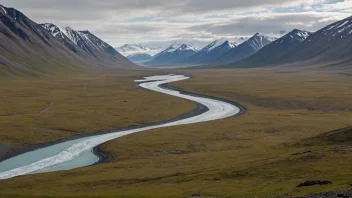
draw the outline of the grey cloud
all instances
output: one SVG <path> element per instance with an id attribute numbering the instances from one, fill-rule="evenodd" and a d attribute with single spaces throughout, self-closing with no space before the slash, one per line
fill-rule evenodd
<path id="1" fill-rule="evenodd" d="M 216 1 L 212 0 L 179 0 L 175 1 L 163 0 L 101 0 L 59 0 L 3 0 L 2 3 L 6 6 L 12 6 L 22 10 L 27 13 L 33 18 L 40 21 L 45 20 L 56 20 L 58 19 L 62 21 L 71 20 L 96 20 L 108 18 L 115 16 L 121 17 L 128 16 L 149 16 L 147 14 L 155 16 L 175 16 L 192 13 L 203 13 L 227 10 L 235 10 L 239 9 L 264 6 L 265 5 L 280 5 L 291 2 L 294 2 L 298 0 L 254 0 L 250 1 L 242 0 L 220 0 Z"/>
<path id="2" fill-rule="evenodd" d="M 158 38 L 162 42 L 179 39 L 195 40 L 199 43 L 204 43 L 221 37 L 238 36 L 248 36 L 258 32 L 266 33 L 283 29 L 290 30 L 296 28 L 310 30 L 316 30 L 336 20 L 343 18 L 342 13 L 334 12 L 323 14 L 312 13 L 306 12 L 293 14 L 287 13 L 280 14 L 270 13 L 275 7 L 286 6 L 290 4 L 299 4 L 303 2 L 321 2 L 322 0 L 219 0 L 109 0 L 6 0 L 2 0 L 1 4 L 19 9 L 32 19 L 38 23 L 47 22 L 51 22 L 62 27 L 69 25 L 75 29 L 85 30 L 89 30 L 98 36 L 106 40 L 115 46 L 125 43 L 133 43 L 147 41 L 157 42 Z M 197 19 L 187 24 L 181 23 L 155 22 L 137 22 L 129 23 L 123 21 L 126 19 L 136 18 L 137 17 L 156 17 L 167 20 L 168 19 L 183 18 L 179 21 Z M 232 14 L 237 13 L 232 19 L 205 19 L 204 16 L 211 14 Z M 262 12 L 257 15 L 249 15 L 250 12 L 260 9 L 269 12 L 269 13 Z"/>
<path id="3" fill-rule="evenodd" d="M 205 31 L 214 35 L 230 36 L 239 35 L 252 35 L 258 32 L 263 33 L 268 33 L 276 31 L 283 29 L 286 30 L 299 29 L 311 31 L 315 31 L 337 20 L 328 15 L 321 14 L 315 13 L 303 13 L 297 14 L 272 14 L 268 16 L 254 16 L 242 17 L 234 19 L 222 24 L 213 23 L 200 25 L 196 25 L 188 29 L 193 32 Z M 341 18 L 345 17 L 342 14 L 340 17 Z"/>

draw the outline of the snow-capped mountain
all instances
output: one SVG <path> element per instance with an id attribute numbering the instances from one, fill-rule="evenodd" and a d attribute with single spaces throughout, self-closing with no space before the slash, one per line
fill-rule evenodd
<path id="1" fill-rule="evenodd" d="M 50 23 L 46 23 L 39 25 L 55 37 L 59 41 L 72 51 L 79 55 L 89 62 L 95 62 L 99 65 L 106 66 L 123 65 L 121 64 L 132 66 L 134 65 L 128 61 L 128 59 L 119 54 L 115 49 L 108 44 L 97 37 L 88 31 L 78 31 L 73 29 L 69 27 L 62 29 L 55 25 Z"/>
<path id="2" fill-rule="evenodd" d="M 236 43 L 232 43 L 229 41 L 224 39 L 220 39 L 213 42 L 208 45 L 199 51 L 199 52 L 183 61 L 181 62 L 184 64 L 209 64 L 219 59 L 221 56 L 237 46 Z"/>
<path id="3" fill-rule="evenodd" d="M 70 40 L 66 34 L 65 30 L 62 29 L 55 25 L 51 23 L 46 23 L 44 24 L 38 24 L 41 26 L 54 36 L 56 39 L 62 43 L 71 50 L 76 53 L 79 53 L 80 49 L 77 45 Z"/>
<path id="4" fill-rule="evenodd" d="M 223 44 L 226 40 L 224 39 L 220 39 L 213 41 L 213 42 L 201 49 L 198 53 L 199 54 L 205 54 L 217 47 Z"/>
<path id="5" fill-rule="evenodd" d="M 131 55 L 138 54 L 147 54 L 153 56 L 161 51 L 159 50 L 151 49 L 147 47 L 142 45 L 143 44 L 126 44 L 120 47 L 115 48 L 118 52 L 127 57 Z"/>
<path id="6" fill-rule="evenodd" d="M 287 56 L 290 56 L 290 51 L 295 48 L 301 43 L 307 39 L 313 33 L 301 30 L 295 29 L 282 37 L 272 42 L 261 49 L 256 53 L 249 57 L 238 62 L 233 64 L 237 67 L 257 67 L 261 66 L 274 65 L 281 60 Z"/>
<path id="7" fill-rule="evenodd" d="M 53 73 L 57 71 L 61 71 L 65 69 L 66 71 L 75 70 L 80 67 L 84 66 L 93 67 L 93 65 L 86 61 L 61 43 L 48 32 L 21 12 L 13 8 L 8 8 L 4 6 L 0 5 L 0 36 L 1 40 L 0 49 L 0 73 L 15 75 L 28 75 L 35 76 L 39 74 L 46 74 Z"/>
<path id="8" fill-rule="evenodd" d="M 131 61 L 137 63 L 141 63 L 146 62 L 152 60 L 154 55 L 160 52 L 162 50 L 156 49 L 152 49 L 141 44 L 126 44 L 122 46 L 115 48 L 117 51 L 126 57 Z"/>
<path id="9" fill-rule="evenodd" d="M 246 58 L 252 55 L 265 46 L 276 40 L 277 38 L 272 37 L 268 36 L 258 33 L 257 32 L 254 36 L 249 39 L 231 50 L 223 55 L 219 58 L 218 63 L 229 63 L 238 61 Z"/>
<path id="10" fill-rule="evenodd" d="M 51 23 L 46 23 L 42 24 L 38 24 L 48 31 L 55 37 L 59 39 L 64 39 L 68 38 L 65 31 L 59 27 Z"/>
<path id="11" fill-rule="evenodd" d="M 307 39 L 309 36 L 313 34 L 313 33 L 307 31 L 295 29 L 293 30 L 287 34 L 273 42 L 272 44 L 281 44 L 279 45 L 291 44 L 300 43 Z"/>
<path id="12" fill-rule="evenodd" d="M 197 52 L 200 50 L 195 47 L 189 45 L 183 44 L 174 52 L 183 53 L 193 52 Z"/>
<path id="13" fill-rule="evenodd" d="M 184 44 L 181 44 L 176 42 L 169 47 L 163 51 L 154 56 L 154 59 L 146 63 L 146 65 L 157 66 L 167 66 L 174 65 L 183 60 L 195 54 L 199 51 L 198 49 L 192 46 Z"/>
<path id="14" fill-rule="evenodd" d="M 161 52 L 156 55 L 156 57 L 157 57 L 166 53 L 174 52 L 175 51 L 183 45 L 183 44 L 175 42 L 176 43 L 174 43 L 170 46 Z"/>
<path id="15" fill-rule="evenodd" d="M 70 39 L 73 42 L 77 45 L 82 49 L 88 53 L 94 55 L 98 52 L 108 53 L 109 55 L 113 56 L 117 54 L 116 50 L 108 44 L 89 32 L 90 31 L 77 31 L 69 27 L 66 27 L 65 30 L 66 30 L 66 34 Z"/>
<path id="16" fill-rule="evenodd" d="M 306 65 L 342 67 L 347 67 L 351 68 L 352 62 L 352 50 L 351 46 L 352 40 L 352 16 L 334 23 L 327 26 L 316 32 L 310 36 L 296 48 L 290 52 L 290 56 L 289 56 L 283 61 L 279 63 L 283 64 L 292 64 L 292 65 L 304 63 Z"/>

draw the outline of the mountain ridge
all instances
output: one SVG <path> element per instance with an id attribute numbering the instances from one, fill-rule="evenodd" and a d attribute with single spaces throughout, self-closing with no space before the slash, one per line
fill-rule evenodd
<path id="1" fill-rule="evenodd" d="M 255 35 L 250 38 L 246 41 L 234 48 L 220 57 L 216 63 L 221 64 L 229 63 L 238 61 L 246 58 L 254 54 L 258 51 L 265 46 L 269 44 L 276 39 L 259 33 L 256 33 Z"/>
<path id="2" fill-rule="evenodd" d="M 145 65 L 152 66 L 169 66 L 176 65 L 181 61 L 195 54 L 199 51 L 198 49 L 192 46 L 175 42 L 170 46 L 168 48 L 157 54 L 156 54 L 152 60 L 145 63 Z"/>
<path id="3" fill-rule="evenodd" d="M 87 30 L 82 31 L 78 31 L 71 28 L 72 27 L 67 27 L 63 29 L 51 23 L 45 23 L 43 24 L 38 24 L 41 26 L 54 36 L 58 40 L 74 52 L 88 60 L 100 66 L 110 67 L 114 67 L 118 64 L 125 64 L 130 67 L 135 68 L 135 66 L 130 63 L 127 59 L 121 55 L 111 46 Z"/>
<path id="4" fill-rule="evenodd" d="M 295 29 L 282 37 L 276 40 L 265 46 L 258 51 L 254 54 L 248 57 L 237 62 L 233 63 L 227 66 L 242 67 L 260 67 L 264 66 L 275 65 L 276 62 L 280 61 L 281 58 L 285 56 L 289 56 L 290 51 L 300 44 L 302 42 L 308 38 L 312 33 L 307 31 Z"/>
<path id="5" fill-rule="evenodd" d="M 237 46 L 236 43 L 232 43 L 227 40 L 221 39 L 214 41 L 208 45 L 206 46 L 197 53 L 189 57 L 181 62 L 183 64 L 196 64 L 194 65 L 201 64 L 209 64 L 219 59 L 221 56 Z"/>

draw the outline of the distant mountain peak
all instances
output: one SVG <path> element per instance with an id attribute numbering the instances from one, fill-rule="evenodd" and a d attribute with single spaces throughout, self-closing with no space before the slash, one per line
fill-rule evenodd
<path id="1" fill-rule="evenodd" d="M 255 39 L 260 37 L 267 38 L 274 38 L 270 36 L 262 33 L 257 33 L 253 35 L 249 40 L 251 39 Z"/>
<path id="2" fill-rule="evenodd" d="M 167 52 L 174 52 L 175 51 L 183 45 L 177 42 L 175 42 L 166 49 L 162 52 L 160 53 Z"/>
<path id="3" fill-rule="evenodd" d="M 196 51 L 194 52 L 200 51 L 198 49 L 192 46 L 185 44 L 183 44 L 176 50 L 181 51 L 185 51 L 187 50 L 192 51 Z"/>
<path id="4" fill-rule="evenodd" d="M 269 33 L 261 33 L 257 32 L 253 37 L 264 37 L 268 38 L 275 39 L 279 38 L 288 33 L 288 31 L 284 30 L 280 30 L 278 31 L 277 31 Z"/>
<path id="5" fill-rule="evenodd" d="M 276 43 L 281 43 L 285 41 L 294 42 L 294 40 L 298 40 L 300 42 L 308 38 L 312 33 L 307 31 L 296 29 L 293 30 L 282 37 L 280 39 L 276 40 Z"/>
<path id="6" fill-rule="evenodd" d="M 69 26 L 68 26 L 64 28 L 66 29 L 64 30 L 69 31 L 74 31 L 74 29 Z"/>
<path id="7" fill-rule="evenodd" d="M 256 34 L 252 36 L 252 37 L 247 40 L 247 42 L 249 42 L 253 40 L 259 39 L 263 39 L 263 38 L 271 41 L 276 40 L 276 38 L 260 33 L 256 33 Z"/>
<path id="8" fill-rule="evenodd" d="M 177 63 L 197 53 L 198 49 L 192 46 L 183 43 L 175 42 L 173 44 L 168 47 L 168 48 L 154 56 L 154 59 L 146 63 L 148 65 L 160 66 L 163 65 L 172 65 Z"/>
<path id="9" fill-rule="evenodd" d="M 180 43 L 177 41 L 173 43 L 168 47 L 173 48 L 178 48 L 183 45 L 185 44 Z"/>
<path id="10" fill-rule="evenodd" d="M 237 43 L 235 42 L 231 42 L 227 40 L 227 41 L 224 42 L 223 45 L 226 45 L 232 48 L 236 47 L 237 45 Z"/>
<path id="11" fill-rule="evenodd" d="M 123 44 L 125 45 L 115 48 L 119 53 L 120 53 L 127 57 L 133 57 L 133 55 L 140 56 L 143 54 L 151 56 L 153 56 L 159 52 L 160 52 L 160 50 L 150 49 L 150 48 L 145 46 L 141 44 Z"/>
<path id="12" fill-rule="evenodd" d="M 222 38 L 220 39 L 218 39 L 214 41 L 199 51 L 202 52 L 208 52 L 221 45 L 226 41 L 228 41 Z"/>
<path id="13" fill-rule="evenodd" d="M 246 58 L 252 55 L 273 41 L 277 39 L 260 33 L 258 32 L 246 41 L 235 47 L 234 47 L 228 52 L 219 58 L 219 61 L 223 63 L 229 63 L 241 60 Z"/>

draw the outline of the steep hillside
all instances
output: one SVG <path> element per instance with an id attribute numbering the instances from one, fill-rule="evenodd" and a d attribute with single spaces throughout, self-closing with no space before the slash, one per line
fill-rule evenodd
<path id="1" fill-rule="evenodd" d="M 53 24 L 49 23 L 44 23 L 46 24 L 40 24 L 40 26 L 41 26 L 54 36 L 57 40 L 64 44 L 64 45 L 75 53 L 81 55 L 86 55 L 88 54 L 84 53 L 82 49 L 70 40 L 70 39 L 67 35 L 65 30 L 63 30 L 57 26 Z"/>
<path id="2" fill-rule="evenodd" d="M 0 75 L 34 75 L 52 73 L 63 70 L 77 70 L 84 66 L 92 66 L 91 64 L 78 56 L 57 40 L 50 34 L 27 17 L 22 13 L 15 9 L 5 7 L 0 5 L 0 41 Z"/>
<path id="3" fill-rule="evenodd" d="M 0 5 L 0 37 L 1 41 L 0 46 L 0 75 L 19 75 L 26 76 L 30 75 L 34 76 L 46 74 L 51 74 L 60 71 L 64 72 L 69 71 L 79 71 L 83 69 L 101 66 L 126 69 L 139 68 L 119 54 L 110 46 L 93 35 L 86 31 L 80 33 L 86 43 L 82 44 L 78 41 L 79 45 L 72 40 L 69 34 L 52 24 L 45 24 L 39 25 L 27 17 L 21 12 L 13 8 L 8 8 Z"/>
<path id="4" fill-rule="evenodd" d="M 333 68 L 336 67 L 343 69 L 351 69 L 352 61 L 352 16 L 327 26 L 318 31 L 309 37 L 296 48 L 291 51 L 289 56 L 285 57 L 279 64 L 285 65 L 304 66 L 320 66 Z"/>
<path id="5" fill-rule="evenodd" d="M 92 56 L 96 59 L 98 64 L 102 66 L 115 67 L 125 69 L 137 68 L 137 66 L 132 63 L 125 57 L 120 54 L 111 46 L 93 34 L 88 31 L 80 31 L 74 30 L 70 27 L 66 27 L 65 29 L 67 37 L 74 43 L 79 47 Z"/>

